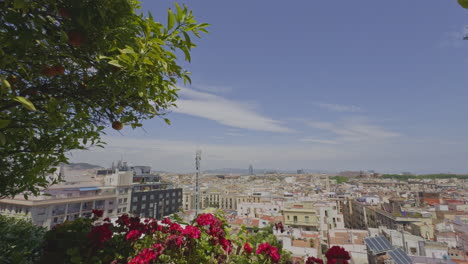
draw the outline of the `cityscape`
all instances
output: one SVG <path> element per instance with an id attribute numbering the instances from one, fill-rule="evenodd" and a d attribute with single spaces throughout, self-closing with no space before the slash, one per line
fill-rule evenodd
<path id="1" fill-rule="evenodd" d="M 462 263 L 467 260 L 468 244 L 468 175 L 444 174 L 421 176 L 405 173 L 391 175 L 370 171 L 346 171 L 336 174 L 310 174 L 299 168 L 294 175 L 272 171 L 255 175 L 253 165 L 249 164 L 244 174 L 223 174 L 199 172 L 199 189 L 197 193 L 196 174 L 156 173 L 150 166 L 131 166 L 128 162 L 119 160 L 106 169 L 84 163 L 61 166 L 50 179 L 60 177 L 64 182 L 52 186 L 41 194 L 26 200 L 22 197 L 0 199 L 0 214 L 29 219 L 36 225 L 49 229 L 80 217 L 91 217 L 93 209 L 103 210 L 103 217 L 115 219 L 124 213 L 140 217 L 161 219 L 175 215 L 188 222 L 194 219 L 197 213 L 222 211 L 234 234 L 243 228 L 252 232 L 271 226 L 276 226 L 273 233 L 284 249 L 290 252 L 295 263 L 301 263 L 309 257 L 322 258 L 326 249 L 336 246 L 342 247 L 350 253 L 352 263 L 451 263 Z"/>

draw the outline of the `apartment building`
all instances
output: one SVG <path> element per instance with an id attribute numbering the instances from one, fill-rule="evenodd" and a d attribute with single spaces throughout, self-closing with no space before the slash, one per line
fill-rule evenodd
<path id="1" fill-rule="evenodd" d="M 284 206 L 283 211 L 284 222 L 286 226 L 294 227 L 309 231 L 318 231 L 320 226 L 319 221 L 319 214 L 315 206 L 315 202 L 302 202 L 298 203 L 289 203 Z"/>
<path id="2" fill-rule="evenodd" d="M 151 167 L 147 166 L 135 166 L 130 168 L 130 169 L 133 174 L 133 180 L 130 212 L 135 215 L 142 217 L 155 218 L 161 219 L 165 216 L 178 212 L 182 207 L 183 192 L 181 188 L 175 188 L 169 183 L 161 182 L 161 176 L 151 173 Z"/>

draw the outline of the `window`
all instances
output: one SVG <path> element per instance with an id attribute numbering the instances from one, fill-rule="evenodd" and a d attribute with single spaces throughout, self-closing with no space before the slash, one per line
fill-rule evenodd
<path id="1" fill-rule="evenodd" d="M 137 202 L 138 201 L 138 197 L 136 196 L 134 197 L 133 197 L 132 201 L 135 202 Z"/>
<path id="2" fill-rule="evenodd" d="M 56 217 L 55 216 L 53 222 L 56 223 L 58 222 L 58 218 Z"/>
<path id="3" fill-rule="evenodd" d="M 150 200 L 154 200 L 154 194 L 151 194 L 150 196 Z"/>
<path id="4" fill-rule="evenodd" d="M 308 224 L 309 220 L 309 216 L 305 216 L 305 222 L 307 222 Z"/>
<path id="5" fill-rule="evenodd" d="M 146 195 L 143 195 L 142 197 L 142 201 L 146 201 Z"/>
<path id="6" fill-rule="evenodd" d="M 293 220 L 296 224 L 298 221 L 298 217 L 297 216 L 293 216 Z"/>
<path id="7" fill-rule="evenodd" d="M 124 198 L 124 203 L 127 203 L 127 198 Z"/>
<path id="8" fill-rule="evenodd" d="M 118 201 L 120 205 L 121 203 L 122 205 L 123 200 L 121 197 Z"/>
<path id="9" fill-rule="evenodd" d="M 122 211 L 124 214 L 127 210 L 126 206 L 125 208 L 124 206 Z"/>
<path id="10" fill-rule="evenodd" d="M 171 195 L 169 193 L 166 193 L 166 198 L 167 198 Z"/>
<path id="11" fill-rule="evenodd" d="M 288 215 L 287 214 L 287 219 L 290 220 L 290 216 Z"/>
<path id="12" fill-rule="evenodd" d="M 108 204 L 111 205 L 113 205 L 114 201 L 110 200 L 109 200 Z"/>
<path id="13" fill-rule="evenodd" d="M 141 207 L 141 209 L 146 209 L 146 204 L 142 204 Z"/>
<path id="14" fill-rule="evenodd" d="M 117 211 L 118 214 L 121 213 L 121 209 L 119 207 Z"/>
<path id="15" fill-rule="evenodd" d="M 135 205 L 133 206 L 132 207 L 132 211 L 135 212 L 137 211 L 137 206 Z"/>
<path id="16" fill-rule="evenodd" d="M 112 214 L 113 212 L 113 210 L 111 209 L 110 210 L 109 209 L 107 213 L 109 214 Z"/>

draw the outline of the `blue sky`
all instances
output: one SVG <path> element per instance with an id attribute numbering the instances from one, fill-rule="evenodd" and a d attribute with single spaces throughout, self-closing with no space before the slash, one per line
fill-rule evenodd
<path id="1" fill-rule="evenodd" d="M 169 127 L 159 120 L 145 122 L 145 131 L 125 129 L 121 134 L 111 130 L 105 138 L 108 142 L 107 149 L 73 153 L 73 160 L 107 165 L 122 155 L 131 163 L 152 165 L 155 169 L 184 172 L 193 170 L 193 156 L 197 147 L 203 149 L 203 169 L 231 167 L 247 168 L 251 162 L 255 168 L 289 169 L 306 168 L 329 171 L 370 169 L 386 172 L 412 171 L 417 173 L 440 172 L 468 172 L 468 88 L 468 41 L 461 40 L 464 26 L 468 24 L 468 10 L 459 7 L 456 0 L 405 0 L 383 1 L 368 0 L 352 1 L 307 0 L 281 1 L 274 0 L 236 1 L 200 0 L 184 2 L 194 13 L 198 21 L 211 23 L 210 34 L 197 41 L 198 47 L 192 52 L 192 63 L 186 67 L 192 72 L 193 85 L 181 87 L 179 107 L 168 116 L 173 123 Z M 173 6 L 173 1 L 143 1 L 143 7 L 161 21 L 166 21 L 166 9 Z"/>

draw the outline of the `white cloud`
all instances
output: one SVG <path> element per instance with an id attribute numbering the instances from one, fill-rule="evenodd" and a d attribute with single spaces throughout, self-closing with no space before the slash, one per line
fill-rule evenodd
<path id="1" fill-rule="evenodd" d="M 253 104 L 245 103 L 227 99 L 217 95 L 193 90 L 186 88 L 180 88 L 179 94 L 181 98 L 177 102 L 177 108 L 173 109 L 174 112 L 184 114 L 200 117 L 212 120 L 224 125 L 237 128 L 260 131 L 279 132 L 283 133 L 288 132 L 293 132 L 293 130 L 285 126 L 279 121 L 265 116 L 257 112 Z"/>
<path id="2" fill-rule="evenodd" d="M 343 105 L 324 103 L 317 103 L 316 105 L 321 108 L 336 112 L 361 112 L 363 111 L 360 107 L 352 105 Z"/>

